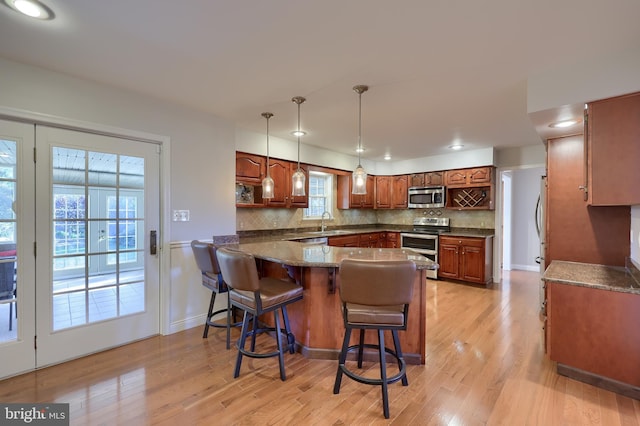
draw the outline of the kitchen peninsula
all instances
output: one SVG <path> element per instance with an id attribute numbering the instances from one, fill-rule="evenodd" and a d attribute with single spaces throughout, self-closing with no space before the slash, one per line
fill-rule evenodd
<path id="1" fill-rule="evenodd" d="M 308 244 L 292 241 L 271 241 L 269 242 L 242 243 L 237 246 L 242 251 L 251 254 L 256 258 L 260 273 L 266 276 L 295 279 L 304 289 L 303 300 L 289 306 L 288 310 L 292 331 L 296 337 L 296 342 L 301 353 L 307 358 L 326 359 L 337 359 L 342 341 L 344 330 L 339 293 L 340 277 L 338 269 L 341 261 L 346 258 L 374 260 L 411 260 L 415 262 L 417 269 L 414 281 L 413 300 L 409 307 L 409 314 L 407 330 L 399 334 L 406 362 L 414 364 L 425 364 L 426 346 L 426 270 L 437 269 L 437 264 L 413 251 L 404 249 L 335 247 L 322 244 Z"/>

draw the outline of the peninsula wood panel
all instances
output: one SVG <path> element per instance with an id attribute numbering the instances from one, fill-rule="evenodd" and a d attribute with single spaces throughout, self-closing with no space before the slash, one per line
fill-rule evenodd
<path id="1" fill-rule="evenodd" d="M 562 364 L 635 386 L 640 387 L 640 312 L 640 295 L 559 283 L 549 281 L 547 291 L 548 303 L 547 307 L 548 315 L 549 351 L 551 359 Z"/>
<path id="2" fill-rule="evenodd" d="M 584 193 L 577 188 L 584 183 L 584 143 L 582 135 L 567 137 L 549 140 L 547 146 L 547 195 L 546 228 L 547 232 L 545 261 L 548 265 L 554 260 L 562 260 L 618 266 L 623 266 L 629 253 L 630 217 L 630 206 L 587 206 L 584 200 Z"/>
<path id="3" fill-rule="evenodd" d="M 332 275 L 332 268 L 304 267 L 306 268 L 289 267 L 291 275 L 304 287 L 303 299 L 287 306 L 292 331 L 304 356 L 317 359 L 337 359 L 339 354 L 345 330 L 342 316 L 339 292 L 339 271 Z M 400 331 L 399 335 L 403 353 L 407 363 L 425 364 L 426 343 L 425 339 L 426 329 L 426 274 L 422 269 L 415 273 L 413 301 L 409 307 L 407 331 Z M 263 261 L 262 271 L 272 276 L 283 278 L 282 265 Z M 373 332 L 366 332 L 365 343 L 377 343 L 377 335 Z M 273 325 L 273 315 L 268 315 L 262 319 L 268 324 Z M 392 346 L 392 334 L 385 332 L 385 341 Z M 353 333 L 351 344 L 357 344 L 358 333 Z M 332 291 L 330 285 L 331 279 L 336 284 Z"/>

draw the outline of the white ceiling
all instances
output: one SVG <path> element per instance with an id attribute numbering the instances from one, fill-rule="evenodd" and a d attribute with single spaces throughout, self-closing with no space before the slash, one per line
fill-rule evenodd
<path id="1" fill-rule="evenodd" d="M 233 120 L 239 127 L 263 133 L 267 124 L 260 114 L 266 110 L 276 114 L 270 121 L 270 135 L 294 140 L 290 133 L 296 126 L 296 105 L 290 101 L 294 95 L 308 98 L 301 108 L 304 142 L 355 156 L 358 96 L 351 87 L 366 83 L 371 89 L 362 95 L 363 158 L 379 161 L 387 151 L 397 160 L 448 153 L 447 147 L 458 140 L 468 149 L 530 145 L 542 142 L 526 112 L 526 82 L 528 77 L 610 52 L 624 50 L 640 46 L 639 0 L 496 0 L 474 1 L 446 0 L 325 0 L 321 1 L 289 0 L 252 1 L 240 0 L 141 0 L 131 1 L 43 0 L 57 15 L 53 21 L 30 20 L 5 7 L 0 7 L 0 57 L 143 93 Z"/>

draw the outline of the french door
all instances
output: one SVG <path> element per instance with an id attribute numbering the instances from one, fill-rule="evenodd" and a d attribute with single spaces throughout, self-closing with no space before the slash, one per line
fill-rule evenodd
<path id="1" fill-rule="evenodd" d="M 155 240 L 159 226 L 159 148 L 156 144 L 51 127 L 23 125 L 30 127 L 31 147 L 35 146 L 36 165 L 26 138 L 21 141 L 23 148 L 17 150 L 17 170 L 22 171 L 17 179 L 17 200 L 22 203 L 16 219 L 17 237 L 17 307 L 18 311 L 16 339 L 0 343 L 1 359 L 11 359 L 10 368 L 0 372 L 0 377 L 72 359 L 159 333 L 159 262 Z M 2 216 L 2 201 L 0 193 L 0 216 Z M 0 177 L 2 160 L 0 156 Z"/>

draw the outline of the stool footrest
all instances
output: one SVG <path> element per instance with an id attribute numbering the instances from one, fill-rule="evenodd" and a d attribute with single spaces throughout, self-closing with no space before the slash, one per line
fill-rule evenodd
<path id="1" fill-rule="evenodd" d="M 400 380 L 405 376 L 406 370 L 406 364 L 403 358 L 399 358 L 396 352 L 389 348 L 385 347 L 384 349 L 385 353 L 394 357 L 396 363 L 399 363 L 400 367 L 399 372 L 392 376 L 387 377 L 386 382 L 388 384 L 394 383 Z M 365 377 L 355 373 L 347 368 L 344 364 L 339 364 L 339 367 L 345 375 L 356 381 L 364 384 L 377 385 L 383 384 L 383 379 L 378 379 Z M 366 348 L 380 350 L 379 345 L 371 344 L 365 344 L 361 347 Z M 347 348 L 347 353 L 354 351 L 359 350 L 360 345 L 352 345 Z"/>

